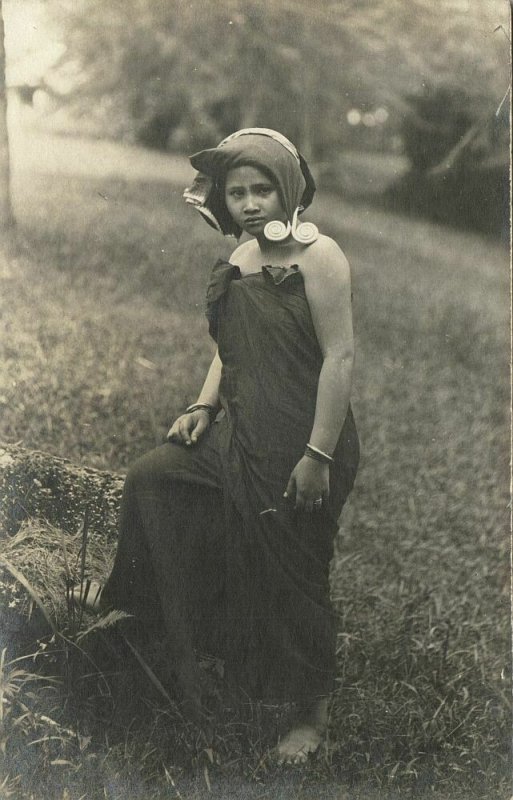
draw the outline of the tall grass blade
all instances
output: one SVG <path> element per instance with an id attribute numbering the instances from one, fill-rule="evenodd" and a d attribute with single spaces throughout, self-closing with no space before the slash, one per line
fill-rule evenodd
<path id="1" fill-rule="evenodd" d="M 80 553 L 80 559 L 81 557 L 80 566 L 79 578 L 80 586 L 80 598 L 78 620 L 78 628 L 80 629 L 83 620 L 84 610 L 82 599 L 82 594 L 84 585 L 84 581 L 86 560 L 87 546 L 89 527 L 89 507 L 86 506 L 84 514 L 84 518 L 82 530 L 82 539 Z"/>
<path id="2" fill-rule="evenodd" d="M 4 556 L 0 554 L 0 562 L 11 574 L 27 591 L 41 611 L 44 617 L 54 634 L 58 634 L 58 631 L 53 621 L 47 611 L 38 593 L 22 573 Z"/>
<path id="3" fill-rule="evenodd" d="M 169 703 L 173 703 L 172 699 L 160 681 L 151 668 L 143 658 L 139 652 L 131 643 L 126 636 L 122 636 L 124 640 L 140 665 L 152 683 L 159 692 Z"/>
<path id="4" fill-rule="evenodd" d="M 114 625 L 121 620 L 132 617 L 131 615 L 125 612 L 116 610 L 110 612 L 86 629 L 77 634 L 75 641 L 79 643 L 87 636 L 95 631 L 102 630 Z"/>

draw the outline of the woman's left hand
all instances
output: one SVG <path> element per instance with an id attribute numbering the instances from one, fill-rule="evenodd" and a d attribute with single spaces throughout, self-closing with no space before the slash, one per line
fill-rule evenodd
<path id="1" fill-rule="evenodd" d="M 319 500 L 326 501 L 329 495 L 329 464 L 320 462 L 304 455 L 292 471 L 284 496 L 295 501 L 295 509 L 307 512 L 321 509 L 322 504 L 318 503 Z"/>

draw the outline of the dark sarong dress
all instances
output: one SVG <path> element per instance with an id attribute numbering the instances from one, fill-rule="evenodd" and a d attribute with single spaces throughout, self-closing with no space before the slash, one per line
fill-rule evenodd
<path id="1" fill-rule="evenodd" d="M 220 389 L 221 413 L 195 447 L 167 443 L 137 460 L 127 476 L 121 515 L 120 538 L 114 567 L 102 599 L 137 616 L 170 625 L 177 614 L 186 622 L 195 647 L 225 660 L 227 677 L 252 697 L 297 700 L 329 694 L 334 680 L 336 625 L 329 598 L 329 569 L 338 517 L 355 479 L 359 454 L 358 438 L 350 408 L 330 465 L 330 498 L 321 511 L 310 514 L 295 512 L 292 501 L 283 497 L 291 471 L 302 456 L 313 425 L 319 375 L 323 361 L 306 298 L 302 275 L 298 268 L 262 267 L 260 272 L 242 277 L 239 268 L 225 261 L 216 262 L 207 292 L 207 316 L 223 365 Z"/>

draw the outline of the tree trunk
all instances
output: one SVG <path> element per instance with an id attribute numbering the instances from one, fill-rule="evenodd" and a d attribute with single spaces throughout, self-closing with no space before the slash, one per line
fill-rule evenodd
<path id="1" fill-rule="evenodd" d="M 0 0 L 0 234 L 11 230 L 15 223 L 11 202 L 10 185 L 10 172 L 9 149 L 7 119 L 7 97 L 6 74 L 5 34 L 3 17 L 2 0 Z"/>
<path id="2" fill-rule="evenodd" d="M 316 55 L 315 48 L 310 47 L 310 35 L 307 18 L 303 17 L 301 24 L 302 35 L 301 88 L 299 107 L 300 113 L 300 123 L 299 148 L 306 161 L 310 162 L 313 158 L 314 142 L 314 119 L 319 115 L 316 105 L 314 67 Z"/>

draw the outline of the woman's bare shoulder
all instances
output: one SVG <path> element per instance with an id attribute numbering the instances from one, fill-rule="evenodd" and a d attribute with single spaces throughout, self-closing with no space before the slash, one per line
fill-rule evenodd
<path id="1" fill-rule="evenodd" d="M 230 261 L 231 263 L 242 267 L 249 258 L 254 254 L 255 246 L 255 242 L 252 240 L 248 240 L 236 246 L 230 257 Z"/>
<path id="2" fill-rule="evenodd" d="M 336 272 L 349 275 L 349 263 L 343 251 L 335 240 L 328 236 L 320 234 L 316 241 L 308 246 L 301 261 L 301 270 L 307 274 L 311 272 L 318 274 L 323 274 Z"/>

